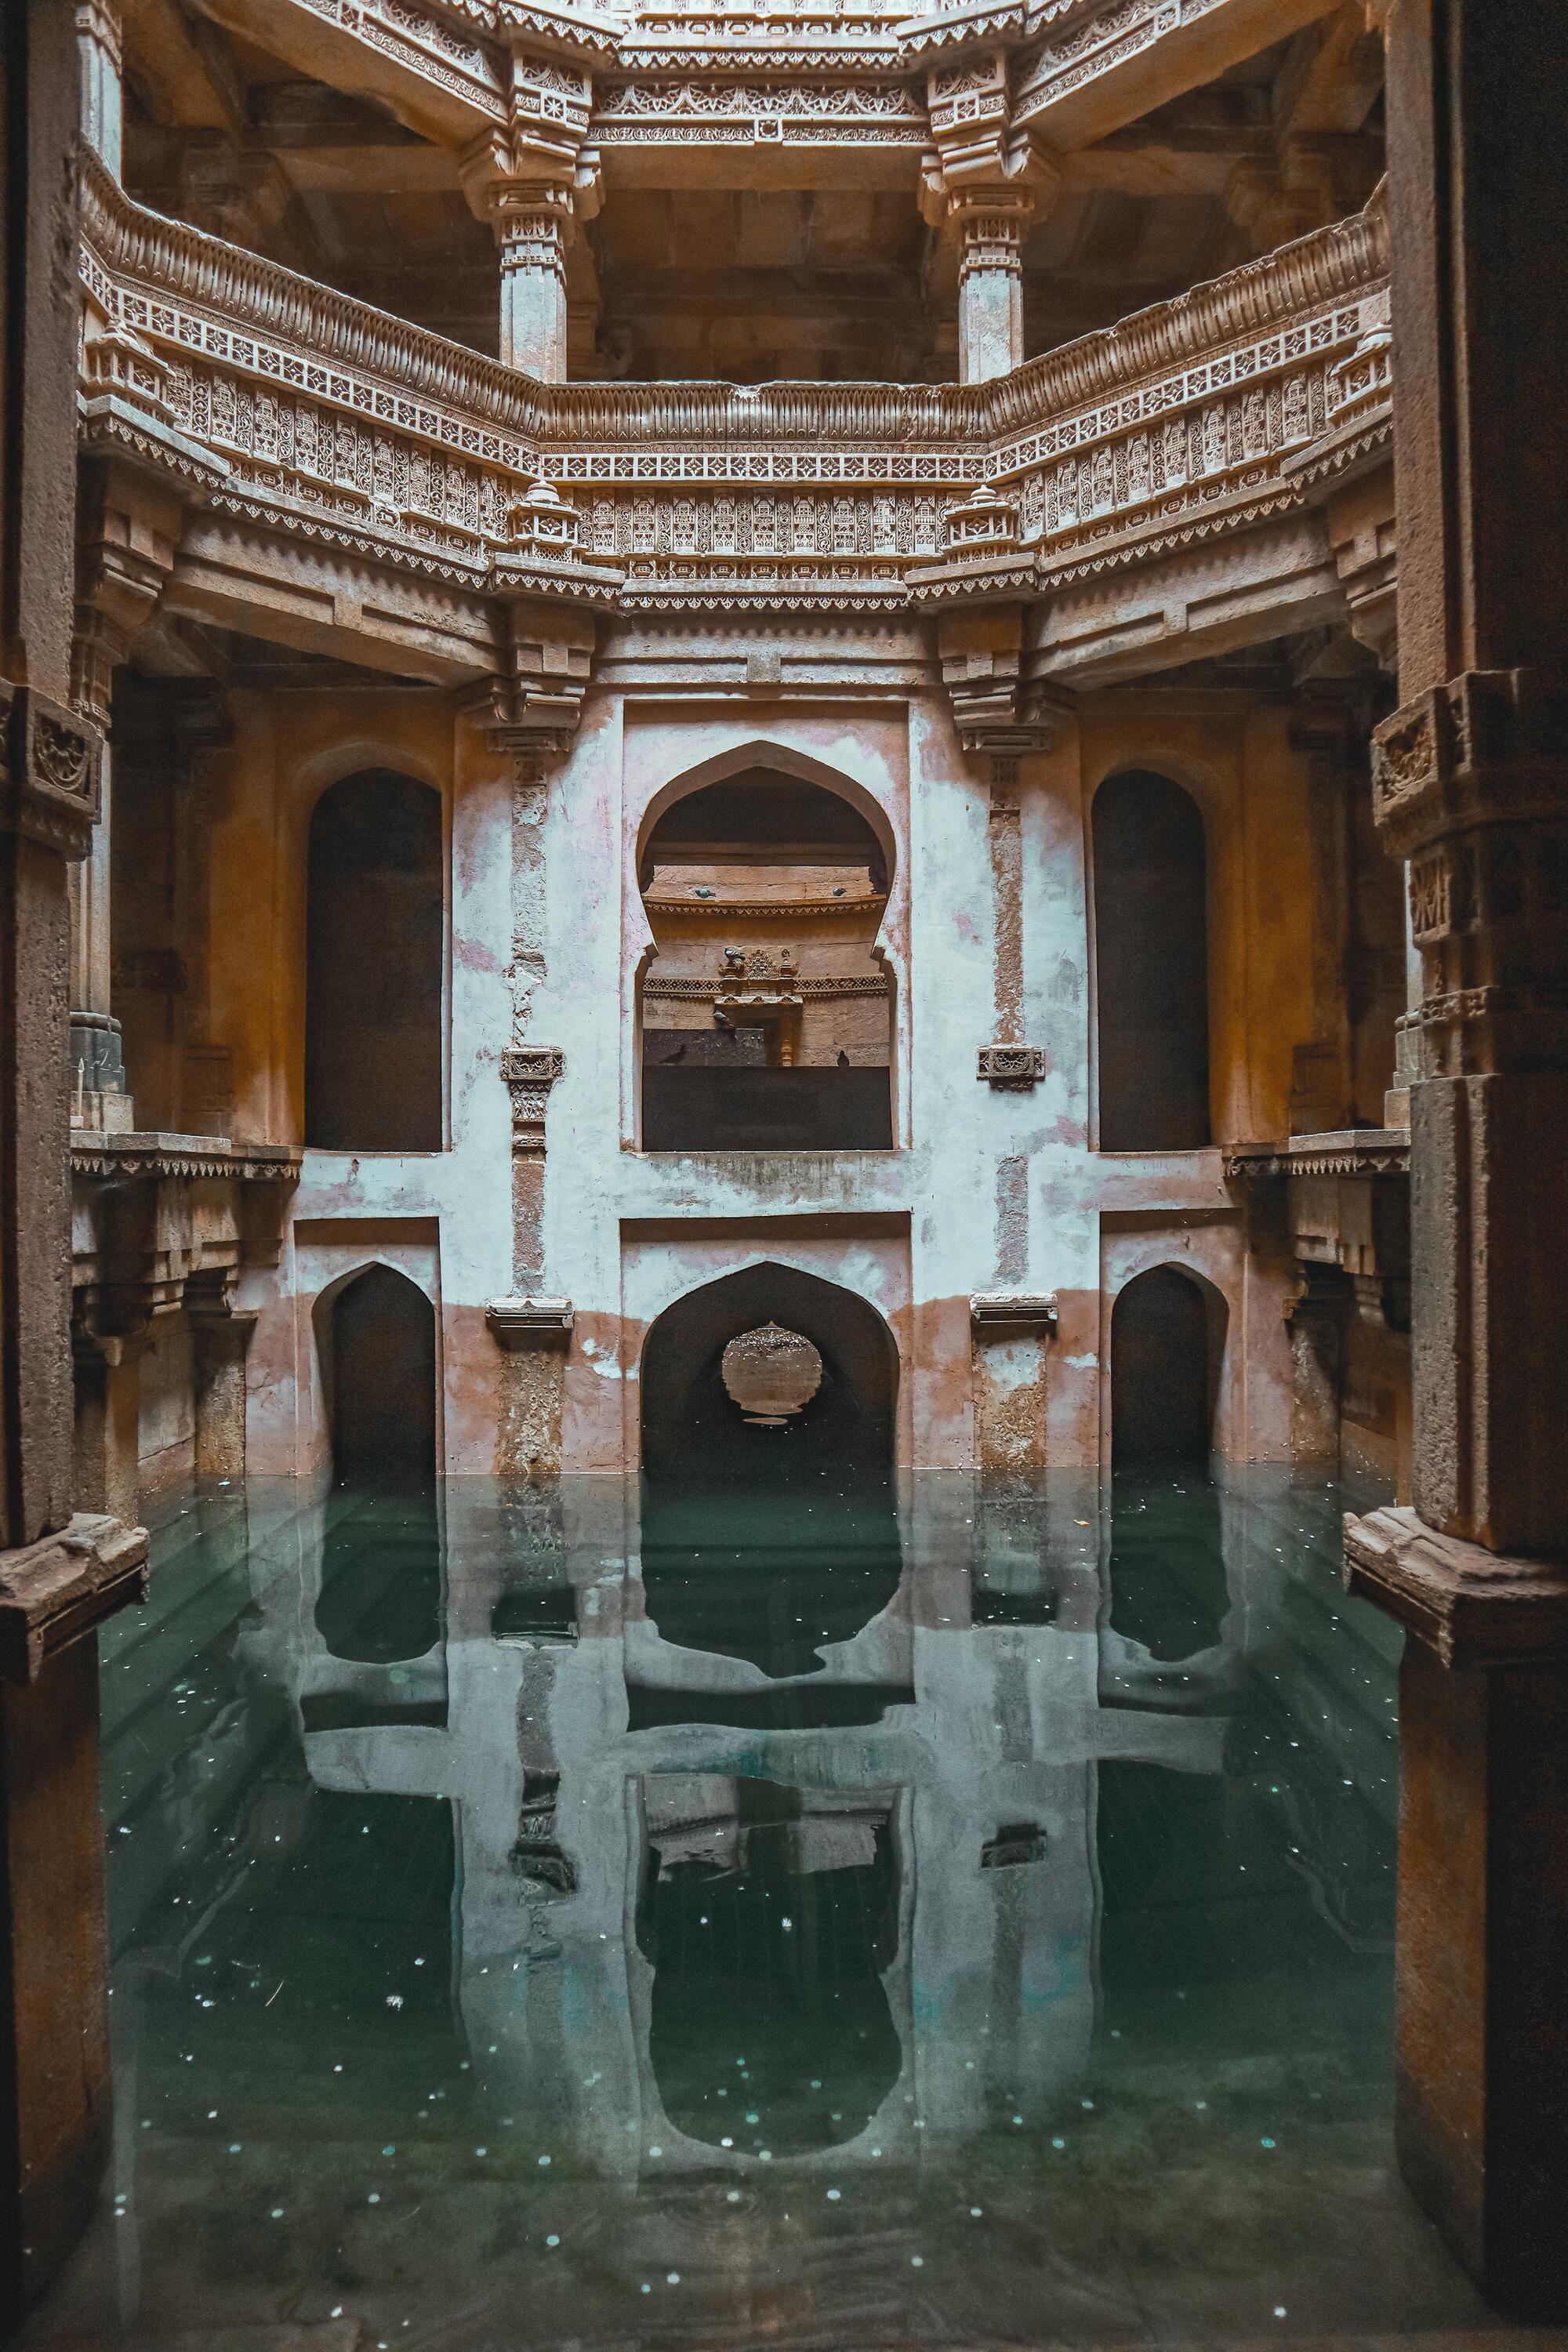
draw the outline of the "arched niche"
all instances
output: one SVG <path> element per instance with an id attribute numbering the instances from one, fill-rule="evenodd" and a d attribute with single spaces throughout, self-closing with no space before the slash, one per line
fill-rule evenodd
<path id="1" fill-rule="evenodd" d="M 371 1491 L 407 1492 L 430 1489 L 437 1475 L 437 1361 L 435 1309 L 423 1290 L 404 1274 L 379 1261 L 333 1285 L 317 1303 L 314 1318 L 330 1433 L 334 1484 Z"/>
<path id="2" fill-rule="evenodd" d="M 305 1140 L 311 1147 L 339 1150 L 432 1152 L 442 1149 L 444 911 L 441 796 L 432 787 L 390 769 L 370 769 L 342 778 L 321 794 L 311 814 L 308 851 L 305 1076 Z"/>
<path id="3" fill-rule="evenodd" d="M 637 880 L 653 949 L 640 977 L 641 1142 L 645 1150 L 887 1150 L 893 1148 L 891 983 L 878 944 L 888 902 L 891 838 L 850 793 L 761 759 L 656 800 L 638 843 Z"/>
<path id="4" fill-rule="evenodd" d="M 887 1479 L 893 1466 L 899 1368 L 896 1346 L 886 1322 L 868 1302 L 847 1288 L 779 1262 L 766 1261 L 721 1276 L 674 1301 L 653 1323 L 644 1345 L 639 1380 L 643 1470 L 652 1487 L 778 1486 L 819 1480 L 823 1474 Z M 808 1339 L 822 1357 L 822 1380 L 808 1402 L 780 1426 L 766 1426 L 742 1410 L 725 1386 L 721 1359 L 730 1341 L 772 1323 Z"/>
<path id="5" fill-rule="evenodd" d="M 1134 770 L 1110 776 L 1094 795 L 1092 823 L 1097 1004 L 1098 1139 L 1101 1150 L 1121 1152 L 1198 1149 L 1211 1142 L 1205 842 L 1202 816 L 1191 796 L 1176 782 L 1152 771 Z"/>
<path id="6" fill-rule="evenodd" d="M 1136 1276 L 1118 1295 L 1111 1312 L 1111 1462 L 1116 1471 L 1166 1465 L 1204 1467 L 1212 1453 L 1219 1380 L 1226 1335 L 1227 1311 L 1221 1294 L 1175 1265 L 1159 1265 Z"/>

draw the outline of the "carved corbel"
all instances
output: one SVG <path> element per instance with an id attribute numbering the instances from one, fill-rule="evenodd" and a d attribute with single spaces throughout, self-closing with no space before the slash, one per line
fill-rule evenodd
<path id="1" fill-rule="evenodd" d="M 560 1048 L 534 1045 L 516 1045 L 507 1048 L 501 1055 L 501 1075 L 511 1094 L 511 1133 L 513 1155 L 542 1158 L 545 1150 L 545 1123 L 550 1093 L 555 1083 L 564 1075 L 564 1054 Z"/>
<path id="2" fill-rule="evenodd" d="M 547 603 L 532 594 L 511 595 L 508 600 L 506 667 L 491 677 L 467 702 L 468 717 L 512 754 L 520 780 L 534 781 L 568 753 L 580 721 L 583 704 L 591 681 L 597 627 L 594 610 Z M 504 589 L 499 565 L 492 584 Z"/>
<path id="3" fill-rule="evenodd" d="M 1008 603 L 941 613 L 937 622 L 937 646 L 942 672 L 962 746 L 969 753 L 1010 759 L 1051 749 L 1070 719 L 1076 708 L 1070 698 L 1046 682 L 1026 677 L 1022 604 Z"/>

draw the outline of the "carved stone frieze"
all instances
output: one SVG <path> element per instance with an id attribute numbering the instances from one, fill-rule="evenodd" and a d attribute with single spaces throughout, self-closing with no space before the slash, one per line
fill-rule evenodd
<path id="1" fill-rule="evenodd" d="M 531 1297 L 491 1299 L 485 1308 L 486 1324 L 500 1349 L 510 1353 L 531 1348 L 564 1348 L 569 1345 L 575 1318 L 570 1299 Z"/>
<path id="2" fill-rule="evenodd" d="M 1055 1293 L 1001 1290 L 973 1294 L 970 1301 L 971 1328 L 978 1334 L 1016 1332 L 1028 1329 L 1054 1332 L 1058 1325 L 1058 1300 Z"/>

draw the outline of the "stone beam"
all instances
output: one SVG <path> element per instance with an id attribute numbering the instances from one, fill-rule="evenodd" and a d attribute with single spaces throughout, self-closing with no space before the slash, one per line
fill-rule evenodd
<path id="1" fill-rule="evenodd" d="M 1013 96 L 1013 119 L 1040 147 L 1059 152 L 1080 149 L 1221 74 L 1336 8 L 1341 0 L 1107 0 L 1105 5 L 1025 52 L 1018 61 Z"/>
<path id="2" fill-rule="evenodd" d="M 1079 688 L 1120 683 L 1345 619 L 1344 590 L 1321 514 L 1296 514 L 1121 570 L 1061 586 L 1034 609 L 1032 674 Z"/>
<path id="3" fill-rule="evenodd" d="M 377 98 L 406 127 L 440 144 L 460 147 L 507 120 L 507 75 L 500 58 L 483 42 L 458 32 L 443 17 L 401 0 L 395 8 L 374 0 L 198 0 L 205 13 L 216 22 L 327 86 Z"/>
<path id="4" fill-rule="evenodd" d="M 308 652 L 443 687 L 468 683 L 496 669 L 495 625 L 489 602 L 481 595 L 405 576 L 391 566 L 299 544 L 229 517 L 198 518 L 183 542 L 163 598 L 165 611 Z"/>

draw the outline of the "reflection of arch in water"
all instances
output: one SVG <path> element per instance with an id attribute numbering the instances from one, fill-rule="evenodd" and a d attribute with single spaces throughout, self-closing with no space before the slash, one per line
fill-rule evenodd
<path id="1" fill-rule="evenodd" d="M 903 2054 L 883 1979 L 899 1946 L 899 1877 L 888 1803 L 873 1795 L 825 1795 L 755 1780 L 678 1775 L 644 1781 L 648 1866 L 637 1920 L 638 1943 L 654 1968 L 648 2056 L 668 2120 L 693 2139 L 716 2147 L 730 2139 L 737 2155 L 788 2157 L 847 2144 L 865 2129 L 900 2078 Z"/>
<path id="2" fill-rule="evenodd" d="M 378 1489 L 405 1489 L 431 1485 L 437 1472 L 436 1314 L 428 1297 L 408 1276 L 379 1260 L 337 1279 L 318 1297 L 312 1312 L 336 1483 Z"/>
<path id="3" fill-rule="evenodd" d="M 640 1370 L 643 1468 L 651 1485 L 699 1487 L 819 1486 L 821 1479 L 888 1478 L 893 1465 L 899 1368 L 897 1347 L 884 1319 L 866 1299 L 843 1286 L 777 1262 L 766 1261 L 720 1277 L 679 1298 L 658 1318 L 646 1336 Z M 810 1339 L 823 1360 L 823 1380 L 814 1397 L 783 1426 L 766 1427 L 748 1419 L 725 1390 L 721 1360 L 729 1341 L 771 1322 Z"/>
<path id="4" fill-rule="evenodd" d="M 1202 815 L 1182 786 L 1153 772 L 1131 771 L 1109 777 L 1095 795 L 1092 809 L 1096 978 L 1099 1145 L 1105 1151 L 1134 1151 L 1200 1148 L 1211 1140 L 1205 845 Z"/>
<path id="5" fill-rule="evenodd" d="M 1206 1465 L 1213 1447 L 1218 1386 L 1226 1335 L 1227 1309 L 1222 1294 L 1189 1269 L 1168 1265 L 1152 1267 L 1131 1279 L 1117 1296 L 1110 1318 L 1112 1465 L 1118 1470 L 1163 1464 Z"/>
<path id="6" fill-rule="evenodd" d="M 308 855 L 305 1016 L 305 1138 L 310 1146 L 334 1150 L 436 1152 L 442 1147 L 444 908 L 441 797 L 434 788 L 391 769 L 371 769 L 340 779 L 321 795 L 310 816 Z"/>

